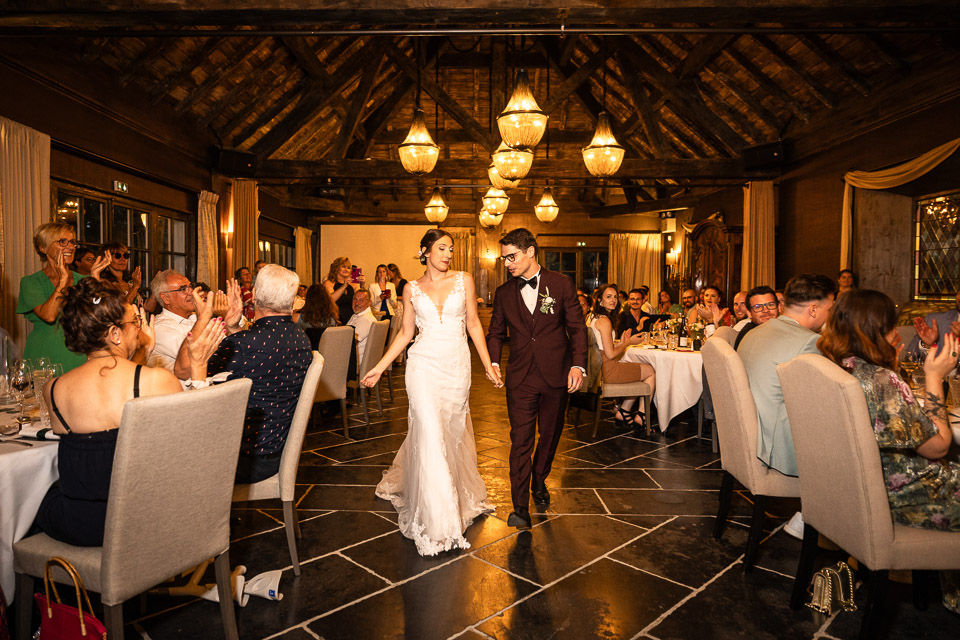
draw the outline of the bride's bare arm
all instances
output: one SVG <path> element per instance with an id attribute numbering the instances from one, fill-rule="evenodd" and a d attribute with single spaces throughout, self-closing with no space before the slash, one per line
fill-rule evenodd
<path id="1" fill-rule="evenodd" d="M 503 384 L 499 374 L 499 369 L 492 366 L 482 327 L 477 310 L 477 299 L 474 280 L 470 274 L 464 272 L 463 276 L 466 301 L 466 329 L 468 334 L 473 341 L 485 370 L 486 377 L 498 387 Z"/>
<path id="2" fill-rule="evenodd" d="M 367 387 L 371 387 L 375 385 L 390 362 L 396 359 L 414 336 L 416 315 L 414 308 L 409 303 L 411 295 L 411 287 L 404 288 L 403 301 L 405 311 L 403 315 L 401 328 L 389 348 L 381 359 L 360 382 Z"/>

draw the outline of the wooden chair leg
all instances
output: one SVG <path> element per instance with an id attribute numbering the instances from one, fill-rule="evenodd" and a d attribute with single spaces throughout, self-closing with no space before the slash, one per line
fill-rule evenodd
<path id="1" fill-rule="evenodd" d="M 750 532 L 748 539 L 747 549 L 745 554 L 743 572 L 747 573 L 751 571 L 756 558 L 760 542 L 765 516 L 765 507 L 768 496 L 758 495 L 754 495 L 754 501 Z"/>
<path id="2" fill-rule="evenodd" d="M 106 629 L 107 638 L 113 639 L 123 640 L 124 636 L 124 628 L 123 621 L 122 604 L 114 605 L 103 605 L 104 611 L 104 625 Z M 229 585 L 226 597 L 230 597 Z"/>
<path id="3" fill-rule="evenodd" d="M 394 402 L 394 395 L 392 383 L 392 369 L 387 372 L 387 382 L 390 399 L 390 403 L 393 404 Z"/>
<path id="4" fill-rule="evenodd" d="M 868 597 L 861 624 L 858 640 L 867 640 L 877 637 L 878 624 L 883 616 L 886 592 L 889 582 L 889 570 L 876 570 L 871 572 Z"/>
<path id="5" fill-rule="evenodd" d="M 231 588 L 231 569 L 229 563 L 229 551 L 225 551 L 215 558 L 215 571 L 223 629 L 226 640 L 238 640 L 238 634 Z M 114 638 L 108 634 L 108 638 Z"/>
<path id="6" fill-rule="evenodd" d="M 817 530 L 808 523 L 804 523 L 804 529 L 802 546 L 790 602 L 790 608 L 794 610 L 800 610 L 803 606 L 809 584 L 812 577 L 814 562 L 817 550 L 819 534 Z"/>
<path id="7" fill-rule="evenodd" d="M 30 630 L 34 599 L 34 580 L 32 576 L 21 573 L 16 574 L 17 580 L 17 588 L 16 636 L 16 640 L 29 640 L 31 636 Z"/>
<path id="8" fill-rule="evenodd" d="M 732 499 L 734 478 L 729 472 L 724 470 L 718 500 L 718 510 L 713 535 L 715 539 L 719 539 L 722 535 L 726 525 L 729 508 Z"/>
<path id="9" fill-rule="evenodd" d="M 718 445 L 718 439 L 717 424 L 715 418 L 711 423 L 711 429 L 712 449 L 712 453 L 716 454 L 719 450 Z"/>
<path id="10" fill-rule="evenodd" d="M 349 428 L 348 424 L 346 400 L 345 398 L 340 399 L 343 428 L 344 437 L 349 439 Z"/>
<path id="11" fill-rule="evenodd" d="M 697 435 L 698 439 L 702 439 L 703 435 L 704 404 L 702 396 L 698 402 L 698 410 L 697 423 L 698 431 Z"/>
<path id="12" fill-rule="evenodd" d="M 597 399 L 596 410 L 595 408 L 594 427 L 593 432 L 591 438 L 595 439 L 597 435 L 599 427 L 600 415 L 602 411 L 603 398 L 600 395 Z"/>
<path id="13" fill-rule="evenodd" d="M 357 391 L 361 404 L 363 412 L 364 420 L 367 426 L 369 426 L 370 422 L 368 414 L 365 388 L 360 387 Z"/>
<path id="14" fill-rule="evenodd" d="M 296 530 L 298 527 L 296 512 L 292 501 L 283 501 L 283 511 L 286 535 L 292 564 L 294 573 L 298 577 L 301 573 L 297 549 L 296 534 Z"/>
<path id="15" fill-rule="evenodd" d="M 382 406 L 380 388 L 379 382 L 374 388 L 374 392 L 377 404 L 378 410 L 378 414 L 381 418 L 384 415 Z"/>

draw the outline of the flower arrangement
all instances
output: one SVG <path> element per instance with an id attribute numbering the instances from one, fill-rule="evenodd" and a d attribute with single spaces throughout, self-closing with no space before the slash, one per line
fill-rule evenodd
<path id="1" fill-rule="evenodd" d="M 553 307 L 555 303 L 555 299 L 550 296 L 549 287 L 545 287 L 545 293 L 540 293 L 539 295 L 541 299 L 540 312 L 546 314 L 554 314 Z"/>
<path id="2" fill-rule="evenodd" d="M 706 326 L 703 322 L 696 322 L 688 325 L 687 329 L 691 340 L 699 338 L 701 340 L 705 339 L 704 338 Z"/>

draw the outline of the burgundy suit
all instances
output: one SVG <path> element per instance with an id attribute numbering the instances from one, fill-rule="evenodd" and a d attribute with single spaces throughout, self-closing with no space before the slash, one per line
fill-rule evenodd
<path id="1" fill-rule="evenodd" d="M 572 280 L 566 275 L 540 268 L 537 302 L 531 315 L 521 296 L 521 279 L 513 278 L 496 289 L 492 316 L 487 337 L 487 344 L 492 362 L 501 363 L 503 342 L 510 336 L 510 355 L 505 374 L 508 413 L 511 426 L 510 476 L 514 508 L 528 508 L 531 473 L 536 481 L 542 482 L 549 473 L 562 430 L 567 397 L 568 374 L 572 366 L 586 367 L 587 353 L 586 326 Z M 547 289 L 554 300 L 551 313 L 541 311 Z M 537 430 L 540 436 L 534 453 L 534 443 Z"/>

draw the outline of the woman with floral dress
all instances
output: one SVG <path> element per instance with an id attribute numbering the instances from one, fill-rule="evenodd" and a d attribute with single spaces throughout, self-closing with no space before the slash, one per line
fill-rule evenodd
<path id="1" fill-rule="evenodd" d="M 923 399 L 922 407 L 909 387 L 897 374 L 899 349 L 903 347 L 896 327 L 897 311 L 893 301 L 880 291 L 854 289 L 838 298 L 817 344 L 821 352 L 853 375 L 863 387 L 873 430 L 880 450 L 882 468 L 892 517 L 896 523 L 908 526 L 960 532 L 960 464 L 943 459 L 951 445 L 952 435 L 947 419 L 943 388 L 944 376 L 957 366 L 959 341 L 948 331 L 939 354 L 931 349 L 924 363 L 925 389 L 917 394 Z M 942 572 L 944 604 L 951 612 L 960 613 L 960 572 Z"/>

